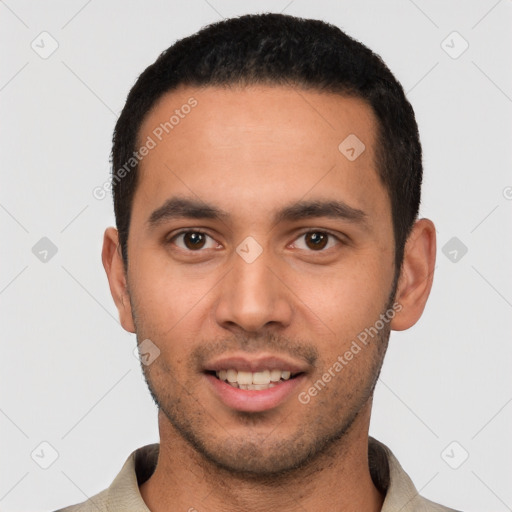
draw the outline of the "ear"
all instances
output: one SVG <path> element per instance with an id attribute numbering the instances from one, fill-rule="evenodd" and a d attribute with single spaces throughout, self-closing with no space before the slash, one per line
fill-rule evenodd
<path id="1" fill-rule="evenodd" d="M 118 311 L 122 327 L 128 332 L 135 333 L 135 329 L 129 297 L 125 270 L 119 242 L 118 231 L 112 227 L 108 227 L 104 234 L 102 254 L 102 261 L 108 278 L 110 290 Z"/>
<path id="2" fill-rule="evenodd" d="M 429 219 L 421 219 L 416 221 L 405 245 L 404 256 L 395 299 L 402 307 L 391 322 L 391 328 L 398 331 L 410 328 L 418 321 L 422 314 L 432 287 L 436 255 L 436 233 L 434 224 Z"/>

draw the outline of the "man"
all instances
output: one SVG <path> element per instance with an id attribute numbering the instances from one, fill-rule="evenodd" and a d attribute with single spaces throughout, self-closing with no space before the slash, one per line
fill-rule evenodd
<path id="1" fill-rule="evenodd" d="M 140 448 L 132 454 L 111 486 L 85 503 L 63 510 L 204 511 L 450 511 L 421 497 L 389 449 L 368 435 L 373 393 L 392 330 L 406 330 L 420 319 L 431 288 L 435 259 L 435 228 L 429 219 L 417 220 L 422 174 L 421 149 L 415 117 L 402 88 L 379 57 L 332 25 L 275 14 L 242 16 L 211 25 L 173 45 L 142 73 L 129 95 L 114 132 L 112 181 L 117 228 L 105 231 L 102 259 L 123 328 L 137 335 L 143 372 L 158 409 L 160 443 Z"/>

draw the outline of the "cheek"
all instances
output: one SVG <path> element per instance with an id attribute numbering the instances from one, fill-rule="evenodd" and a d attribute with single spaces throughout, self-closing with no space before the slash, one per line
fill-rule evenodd
<path id="1" fill-rule="evenodd" d="M 382 267 L 377 258 L 369 258 L 357 257 L 350 264 L 347 262 L 325 276 L 312 276 L 302 275 L 300 279 L 295 279 L 294 291 L 301 300 L 303 312 L 311 321 L 310 325 L 317 324 L 320 320 L 320 330 L 327 330 L 338 340 L 345 340 L 356 335 L 374 322 L 379 316 L 386 304 L 390 290 L 393 276 L 390 270 Z"/>
<path id="2" fill-rule="evenodd" d="M 179 331 L 181 325 L 185 325 L 195 321 L 197 315 L 201 314 L 201 304 L 208 294 L 215 282 L 214 272 L 209 273 L 193 271 L 184 266 L 170 264 L 163 252 L 149 250 L 134 259 L 131 274 L 130 283 L 131 293 L 135 299 L 137 316 L 145 329 L 149 329 L 156 334 L 169 333 L 171 336 L 173 331 Z"/>

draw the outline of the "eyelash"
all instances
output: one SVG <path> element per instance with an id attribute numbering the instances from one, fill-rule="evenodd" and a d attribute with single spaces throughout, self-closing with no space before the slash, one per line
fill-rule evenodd
<path id="1" fill-rule="evenodd" d="M 332 238 L 334 238 L 337 242 L 342 244 L 343 242 L 339 237 L 328 231 L 321 229 L 310 229 L 303 232 L 298 235 L 295 240 L 306 235 L 314 233 L 318 233 L 327 235 Z M 178 237 L 188 233 L 193 233 L 205 235 L 214 240 L 208 233 L 200 229 L 187 229 L 179 232 L 174 235 L 168 239 L 167 243 L 172 243 Z M 203 252 L 201 249 L 195 250 L 179 248 L 183 250 L 192 253 L 196 252 L 198 253 Z M 322 249 L 317 251 L 311 250 L 307 252 L 320 253 L 325 252 L 329 249 Z"/>

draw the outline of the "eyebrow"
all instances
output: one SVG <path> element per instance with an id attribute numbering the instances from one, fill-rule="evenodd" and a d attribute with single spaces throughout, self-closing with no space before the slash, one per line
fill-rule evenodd
<path id="1" fill-rule="evenodd" d="M 343 220 L 355 223 L 367 224 L 367 214 L 361 210 L 350 206 L 344 202 L 339 200 L 314 200 L 312 201 L 300 201 L 290 205 L 277 212 L 274 218 L 274 223 L 286 222 L 290 222 L 312 218 L 317 218 L 324 217 L 339 220 Z"/>
<path id="2" fill-rule="evenodd" d="M 183 218 L 224 220 L 230 217 L 228 213 L 214 206 L 198 200 L 186 198 L 175 197 L 169 199 L 161 206 L 152 212 L 147 221 L 148 227 L 154 227 L 168 220 Z"/>
<path id="3" fill-rule="evenodd" d="M 273 219 L 273 224 L 298 221 L 311 218 L 318 218 L 323 217 L 367 225 L 367 214 L 363 211 L 353 207 L 340 200 L 317 200 L 307 201 L 303 200 L 289 205 L 276 212 Z M 230 218 L 229 213 L 215 206 L 199 200 L 188 198 L 174 197 L 169 199 L 161 206 L 152 212 L 147 221 L 149 228 L 153 228 L 169 220 L 185 218 L 219 220 L 224 222 Z"/>

